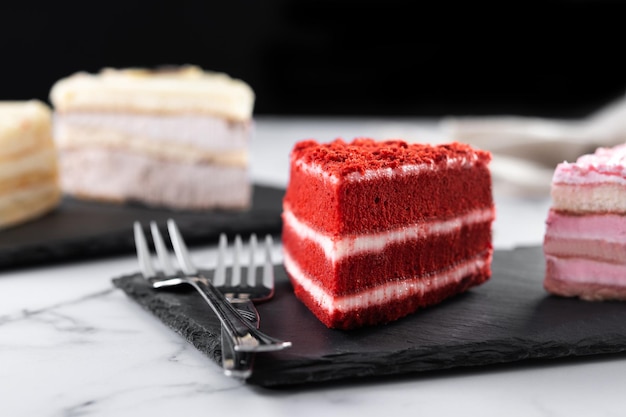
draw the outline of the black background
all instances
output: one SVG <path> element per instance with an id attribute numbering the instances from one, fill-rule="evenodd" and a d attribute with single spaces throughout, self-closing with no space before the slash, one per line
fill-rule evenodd
<path id="1" fill-rule="evenodd" d="M 79 70 L 94 72 L 104 67 L 153 66 L 191 63 L 248 81 L 257 94 L 255 113 L 266 115 L 350 115 L 423 116 L 511 114 L 574 118 L 584 116 L 626 92 L 626 70 L 624 60 L 626 2 L 605 0 L 489 1 L 418 1 L 318 0 L 214 1 L 182 0 L 165 2 L 132 0 L 99 2 L 9 1 L 0 4 L 0 100 L 37 98 L 47 100 L 50 87 L 57 80 Z"/>

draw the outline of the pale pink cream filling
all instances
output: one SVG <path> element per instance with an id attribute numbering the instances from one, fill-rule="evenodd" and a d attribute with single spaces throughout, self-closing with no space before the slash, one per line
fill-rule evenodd
<path id="1" fill-rule="evenodd" d="M 546 233 L 546 237 L 554 239 L 598 240 L 602 240 L 610 242 L 626 244 L 626 216 L 614 214 L 590 214 L 582 216 L 575 216 L 567 215 L 551 210 L 548 215 Z"/>
<path id="2" fill-rule="evenodd" d="M 613 263 L 626 263 L 626 245 L 619 243 L 613 243 L 601 240 L 567 239 L 546 237 L 544 241 L 544 253 L 558 257 L 577 257 L 591 259 L 604 262 Z"/>
<path id="3" fill-rule="evenodd" d="M 138 154 L 96 148 L 71 151 L 63 151 L 60 160 L 61 186 L 64 192 L 80 196 L 114 201 L 135 200 L 154 205 L 160 205 L 183 209 L 200 209 L 220 207 L 227 208 L 245 208 L 249 205 L 252 191 L 246 168 L 205 164 L 183 164 L 172 161 L 155 159 Z"/>
<path id="4" fill-rule="evenodd" d="M 546 255 L 546 259 L 552 263 L 554 275 L 550 278 L 571 282 L 591 284 L 612 285 L 626 285 L 626 264 L 621 264 L 609 263 L 581 258 L 562 258 Z"/>
<path id="5" fill-rule="evenodd" d="M 132 140 L 142 139 L 153 141 L 167 147 L 176 146 L 192 146 L 201 150 L 209 150 L 218 151 L 247 149 L 253 130 L 252 121 L 244 122 L 233 122 L 217 117 L 185 114 L 175 115 L 156 115 L 136 114 L 81 112 L 62 114 L 55 114 L 54 125 L 56 140 L 61 147 L 90 144 L 88 138 L 80 139 L 80 143 L 74 143 L 79 139 L 65 133 L 71 128 L 86 128 L 121 133 Z"/>
<path id="6" fill-rule="evenodd" d="M 568 215 L 552 210 L 548 214 L 546 233 L 543 246 L 546 257 L 554 262 L 556 274 L 553 278 L 569 282 L 580 282 L 597 284 L 614 283 L 616 271 L 626 272 L 626 217 L 615 214 L 592 214 L 581 216 Z M 621 281 L 626 282 L 626 275 Z"/>
<path id="7" fill-rule="evenodd" d="M 410 297 L 421 296 L 427 293 L 436 291 L 451 284 L 460 282 L 464 277 L 480 272 L 490 260 L 490 253 L 482 253 L 475 257 L 457 265 L 450 269 L 431 275 L 419 277 L 407 277 L 407 279 L 389 281 L 385 284 L 348 295 L 342 296 L 335 296 L 330 294 L 317 284 L 306 274 L 300 269 L 287 250 L 283 249 L 284 265 L 290 275 L 316 302 L 321 308 L 332 314 L 335 311 L 348 312 L 386 304 L 390 302 Z"/>

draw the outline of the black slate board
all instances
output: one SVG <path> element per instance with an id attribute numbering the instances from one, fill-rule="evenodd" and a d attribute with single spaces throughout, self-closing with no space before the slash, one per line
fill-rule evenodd
<path id="1" fill-rule="evenodd" d="M 133 253 L 135 252 L 132 229 L 132 223 L 137 219 L 147 224 L 151 220 L 157 221 L 162 226 L 169 217 L 175 219 L 187 243 L 191 246 L 210 243 L 217 240 L 219 233 L 223 232 L 231 236 L 237 233 L 248 234 L 254 231 L 260 234 L 268 233 L 278 235 L 282 226 L 280 215 L 282 210 L 282 200 L 284 189 L 255 185 L 253 189 L 253 200 L 251 209 L 243 211 L 214 210 L 204 211 L 174 211 L 129 204 L 122 205 L 83 201 L 66 197 L 56 210 L 35 221 L 0 231 L 0 269 L 11 268 L 56 262 Z"/>
<path id="2" fill-rule="evenodd" d="M 282 352 L 257 354 L 253 375 L 246 381 L 251 384 L 268 387 L 290 386 L 367 377 L 373 378 L 463 367 L 491 365 L 530 359 L 551 359 L 622 352 L 626 350 L 626 304 L 618 302 L 588 302 L 548 295 L 543 288 L 544 257 L 540 246 L 495 252 L 492 278 L 486 283 L 454 298 L 390 324 L 350 331 L 328 330 L 295 297 L 282 266 L 276 266 L 276 296 L 272 301 L 259 305 L 262 330 L 294 344 Z M 194 291 L 157 292 L 149 288 L 140 276 L 132 275 L 113 279 L 114 284 L 180 334 L 203 353 L 220 363 L 219 322 Z"/>

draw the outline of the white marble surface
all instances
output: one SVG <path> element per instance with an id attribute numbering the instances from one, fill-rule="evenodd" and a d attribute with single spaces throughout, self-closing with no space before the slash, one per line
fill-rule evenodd
<path id="1" fill-rule="evenodd" d="M 382 381 L 288 390 L 259 389 L 223 376 L 220 368 L 111 285 L 111 278 L 137 270 L 134 256 L 124 256 L 120 258 L 0 272 L 0 416 L 158 416 L 199 415 L 224 416 L 234 412 L 249 415 L 333 415 L 349 413 L 365 416 L 425 415 L 536 416 L 608 416 L 624 414 L 622 394 L 626 388 L 626 358 L 620 356 L 536 365 L 515 365 L 495 368 L 435 373 Z M 252 174 L 257 181 L 282 186 L 287 182 L 287 153 L 296 140 L 310 137 L 326 141 L 338 136 L 404 137 L 416 141 L 434 134 L 433 125 L 422 121 L 394 120 L 331 120 L 262 118 L 257 121 L 258 133 L 253 145 Z M 496 194 L 498 218 L 494 226 L 495 248 L 508 248 L 518 245 L 537 245 L 541 243 L 549 200 L 547 196 L 520 197 L 504 191 Z M 213 247 L 194 249 L 193 256 L 197 263 L 210 262 Z"/>

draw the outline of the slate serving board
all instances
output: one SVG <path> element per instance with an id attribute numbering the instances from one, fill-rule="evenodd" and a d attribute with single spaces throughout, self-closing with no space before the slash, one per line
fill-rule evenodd
<path id="1" fill-rule="evenodd" d="M 262 331 L 293 342 L 293 347 L 280 352 L 257 354 L 253 373 L 247 383 L 267 387 L 294 386 L 367 377 L 371 378 L 463 367 L 491 365 L 531 359 L 549 359 L 626 352 L 626 304 L 618 302 L 588 302 L 548 295 L 542 287 L 544 264 L 542 249 L 537 246 L 506 251 L 495 251 L 493 265 L 493 275 L 490 281 L 463 294 L 390 324 L 350 331 L 328 330 L 295 297 L 282 266 L 276 266 L 276 296 L 272 301 L 259 305 Z M 115 285 L 216 362 L 220 364 L 219 322 L 195 292 L 183 290 L 155 292 L 138 274 L 113 279 Z"/>
<path id="2" fill-rule="evenodd" d="M 260 234 L 268 233 L 278 235 L 282 226 L 280 215 L 282 210 L 282 200 L 285 190 L 266 186 L 254 185 L 252 207 L 245 211 L 212 210 L 202 211 L 175 211 L 147 207 L 136 204 L 112 204 L 84 201 L 66 197 L 56 210 L 37 220 L 21 225 L 0 231 L 0 269 L 4 269 L 50 263 L 124 254 L 135 253 L 132 224 L 136 219 L 146 223 L 153 220 L 163 225 L 168 218 L 174 218 L 189 246 L 217 241 L 219 233 L 223 232 L 230 236 L 239 233 L 245 235 L 254 231 Z"/>

